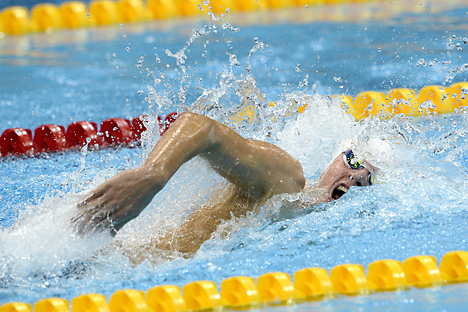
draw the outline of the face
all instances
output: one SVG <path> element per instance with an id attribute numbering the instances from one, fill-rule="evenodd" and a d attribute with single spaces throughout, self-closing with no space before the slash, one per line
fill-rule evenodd
<path id="1" fill-rule="evenodd" d="M 377 171 L 377 168 L 376 168 L 366 161 L 357 162 L 353 157 L 352 151 L 348 151 L 343 153 L 342 153 L 332 161 L 330 165 L 322 172 L 317 186 L 325 192 L 326 200 L 329 201 L 336 200 L 346 193 L 352 186 L 371 186 L 371 174 Z"/>

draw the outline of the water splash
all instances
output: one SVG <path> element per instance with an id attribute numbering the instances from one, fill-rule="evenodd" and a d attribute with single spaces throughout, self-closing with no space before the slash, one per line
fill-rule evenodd
<path id="1" fill-rule="evenodd" d="M 186 101 L 189 87 L 196 79 L 189 70 L 190 48 L 218 32 L 216 25 L 210 24 L 197 29 L 179 51 L 166 53 L 175 64 L 175 69 L 156 73 L 146 96 L 149 113 L 144 119 L 148 131 L 143 134 L 141 148 L 131 156 L 137 159 L 130 162 L 111 157 L 116 151 L 105 152 L 103 161 L 117 164 L 101 168 L 86 159 L 93 156 L 84 148 L 77 171 L 69 178 L 75 186 L 70 192 L 51 193 L 38 202 L 25 204 L 15 224 L 0 233 L 1 286 L 10 291 L 29 289 L 34 294 L 26 300 L 37 298 L 40 294 L 73 296 L 72 287 L 79 285 L 77 292 L 93 291 L 104 292 L 130 286 L 141 289 L 150 284 L 171 282 L 180 283 L 200 277 L 217 280 L 231 274 L 256 275 L 274 270 L 294 269 L 314 265 L 329 267 L 338 263 L 351 262 L 365 263 L 377 258 L 397 258 L 414 255 L 418 250 L 440 253 L 444 249 L 434 247 L 440 238 L 449 246 L 467 246 L 461 239 L 451 243 L 449 237 L 466 223 L 466 176 L 468 167 L 466 138 L 468 126 L 466 114 L 461 113 L 456 116 L 431 116 L 418 120 L 395 118 L 388 120 L 364 120 L 358 123 L 342 109 L 338 99 L 318 94 L 315 81 L 311 81 L 311 95 L 307 91 L 309 76 L 292 92 L 284 92 L 271 107 L 265 91 L 258 83 L 262 77 L 256 73 L 253 60 L 267 45 L 256 38 L 245 59 L 230 51 L 226 55 L 226 69 L 216 68 L 217 80 L 215 86 L 205 86 L 193 102 Z M 308 179 L 317 179 L 320 173 L 337 154 L 350 147 L 381 169 L 383 183 L 369 188 L 352 188 L 341 200 L 292 213 L 287 211 L 285 203 L 299 199 L 296 195 L 274 197 L 258 214 L 250 214 L 244 218 L 224 222 L 191 261 L 182 259 L 176 254 L 148 254 L 148 262 L 133 267 L 126 256 L 149 246 L 154 237 L 175 226 L 209 196 L 214 189 L 226 186 L 226 181 L 216 175 L 203 160 L 197 158 L 183 166 L 147 209 L 120 232 L 114 241 L 106 234 L 90 237 L 77 237 L 69 228 L 68 221 L 80 196 L 120 170 L 141 164 L 159 139 L 159 127 L 156 116 L 171 109 L 187 110 L 204 114 L 229 125 L 246 137 L 269 141 L 282 147 L 301 162 Z M 221 29 L 234 32 L 238 30 L 221 20 Z M 448 234 L 441 233 L 441 223 Z M 242 114 L 250 108 L 252 115 Z M 307 104 L 304 113 L 297 112 Z M 301 72 L 306 69 L 297 64 Z M 234 121 L 233 116 L 243 117 Z M 176 77 L 172 82 L 168 77 Z"/>

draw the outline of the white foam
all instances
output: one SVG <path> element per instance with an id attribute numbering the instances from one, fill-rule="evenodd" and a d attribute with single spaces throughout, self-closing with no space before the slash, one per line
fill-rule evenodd
<path id="1" fill-rule="evenodd" d="M 7 266 L 12 276 L 27 276 L 33 272 L 41 271 L 46 272 L 55 272 L 62 269 L 74 261 L 85 261 L 93 257 L 97 250 L 108 245 L 111 239 L 110 234 L 98 234 L 92 237 L 78 237 L 71 228 L 70 220 L 75 211 L 78 198 L 75 194 L 58 193 L 49 195 L 40 203 L 27 205 L 25 210 L 21 211 L 14 225 L 0 232 L 1 257 L 8 260 Z"/>

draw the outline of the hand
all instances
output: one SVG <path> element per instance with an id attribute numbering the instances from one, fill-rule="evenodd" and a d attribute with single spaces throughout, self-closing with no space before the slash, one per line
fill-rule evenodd
<path id="1" fill-rule="evenodd" d="M 114 234 L 129 221 L 138 216 L 143 209 L 149 204 L 157 192 L 163 188 L 155 180 L 145 166 L 124 171 L 111 178 L 89 193 L 82 202 L 78 204 L 79 211 L 71 221 L 78 233 L 83 234 L 93 231 L 101 231 L 107 228 Z"/>

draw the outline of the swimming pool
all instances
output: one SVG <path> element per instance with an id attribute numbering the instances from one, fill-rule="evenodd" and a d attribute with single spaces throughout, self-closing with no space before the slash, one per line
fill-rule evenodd
<path id="1" fill-rule="evenodd" d="M 421 88 L 430 84 L 446 85 L 466 79 L 466 73 L 450 73 L 465 63 L 466 5 L 459 2 L 442 5 L 428 2 L 408 12 L 389 3 L 371 3 L 330 7 L 309 8 L 227 16 L 233 28 L 214 23 L 208 16 L 180 21 L 160 22 L 3 38 L 0 42 L 0 105 L 1 131 L 17 126 L 33 129 L 44 123 L 68 124 L 80 120 L 101 121 L 110 117 L 133 117 L 141 114 L 164 115 L 176 109 L 195 109 L 225 122 L 229 112 L 235 112 L 244 98 L 257 105 L 259 114 L 253 124 L 230 124 L 247 136 L 276 142 L 303 163 L 307 178 L 316 178 L 331 159 L 348 141 L 354 140 L 359 149 L 382 168 L 384 184 L 365 189 L 353 189 L 339 201 L 313 208 L 303 214 L 289 214 L 281 210 L 280 199 L 272 200 L 258 215 L 225 224 L 192 259 L 175 258 L 169 261 L 155 257 L 135 267 L 120 251 L 108 247 L 103 253 L 96 251 L 111 244 L 109 237 L 78 238 L 71 233 L 67 222 L 80 195 L 119 171 L 140 164 L 158 137 L 155 129 L 139 147 L 95 151 L 79 150 L 24 159 L 10 158 L 0 160 L 0 170 L 4 181 L 1 187 L 0 303 L 14 301 L 31 302 L 54 296 L 70 299 L 82 293 L 97 292 L 108 296 L 118 289 L 131 288 L 146 290 L 156 285 L 173 284 L 181 286 L 191 281 L 206 279 L 219 283 L 226 277 L 238 275 L 256 276 L 275 271 L 294 272 L 305 267 L 317 266 L 328 269 L 343 263 L 367 264 L 378 259 L 402 259 L 421 254 L 434 255 L 438 260 L 450 250 L 468 250 L 466 239 L 466 136 L 467 122 L 465 114 L 406 120 L 364 121 L 357 123 L 335 103 L 314 94 L 356 94 L 365 90 L 387 90 L 397 87 Z M 164 223 L 179 222 L 181 216 L 192 204 L 200 201 L 217 185 L 224 182 L 214 175 L 201 160 L 196 159 L 184 167 L 144 213 L 116 236 L 121 245 L 143 244 L 151 234 L 164 229 Z M 384 310 L 462 310 L 468 286 L 462 285 L 326 300 L 290 307 L 297 310 L 313 308 L 337 311 L 351 309 Z M 184 53 L 187 57 L 182 68 L 171 55 L 182 49 L 193 35 L 193 28 L 205 33 L 192 41 Z M 309 105 L 303 114 L 287 114 L 292 96 Z M 251 52 L 250 70 L 247 76 L 247 59 Z M 276 101 L 276 107 L 267 107 L 267 101 Z M 156 93 L 149 94 L 148 86 L 156 88 Z"/>

